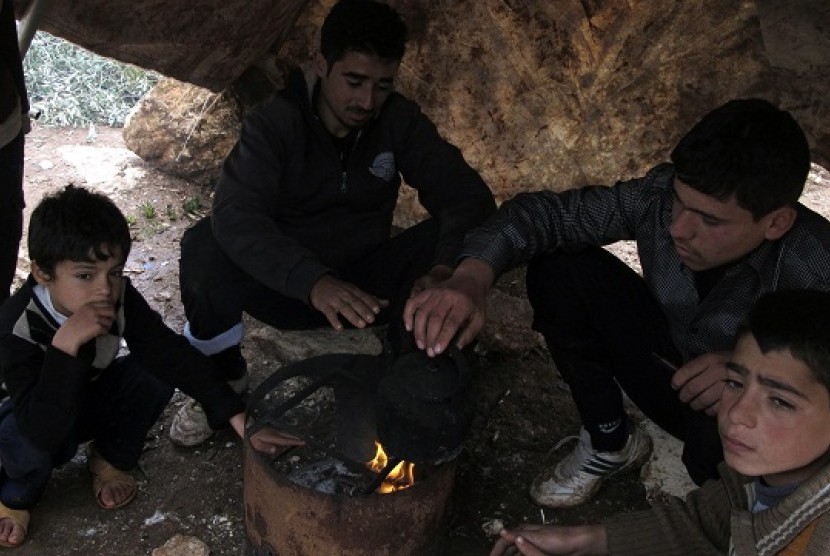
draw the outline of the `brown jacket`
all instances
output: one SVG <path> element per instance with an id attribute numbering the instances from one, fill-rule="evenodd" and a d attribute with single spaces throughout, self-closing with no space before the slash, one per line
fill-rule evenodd
<path id="1" fill-rule="evenodd" d="M 772 508 L 756 513 L 748 511 L 755 499 L 752 479 L 741 476 L 722 463 L 719 469 L 722 479 L 710 481 L 688 494 L 685 500 L 676 498 L 646 511 L 616 516 L 603 523 L 606 527 L 610 554 L 636 556 L 733 554 L 741 556 L 773 556 L 790 549 L 805 556 L 826 556 L 830 551 L 830 464 L 824 468 Z"/>

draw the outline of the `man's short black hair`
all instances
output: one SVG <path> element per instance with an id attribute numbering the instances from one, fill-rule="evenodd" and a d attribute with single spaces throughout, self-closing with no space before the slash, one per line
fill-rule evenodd
<path id="1" fill-rule="evenodd" d="M 131 248 L 131 238 L 127 221 L 115 204 L 105 196 L 70 184 L 59 192 L 42 199 L 31 215 L 27 239 L 30 258 L 47 274 L 53 275 L 56 264 L 63 261 L 82 261 L 107 260 L 117 248 L 125 261 Z"/>
<path id="2" fill-rule="evenodd" d="M 388 5 L 371 0 L 340 0 L 331 10 L 324 21 L 321 30 L 321 41 L 320 50 L 327 63 L 329 68 L 349 51 L 373 55 L 383 59 L 399 61 L 403 58 L 407 36 L 407 28 L 400 14 Z"/>
<path id="3" fill-rule="evenodd" d="M 741 207 L 751 212 L 756 220 L 776 209 L 794 204 L 801 195 L 810 167 L 810 152 L 804 132 L 789 113 L 762 99 L 736 99 L 728 102 L 704 116 L 680 141 L 671 154 L 677 177 L 697 191 L 724 201 L 734 197 Z"/>
<path id="4" fill-rule="evenodd" d="M 793 357 L 803 362 L 811 371 L 816 379 L 830 391 L 830 292 L 802 289 L 778 291 L 766 294 L 757 301 L 749 312 L 738 334 L 738 338 L 750 333 L 763 353 L 788 350 Z"/>

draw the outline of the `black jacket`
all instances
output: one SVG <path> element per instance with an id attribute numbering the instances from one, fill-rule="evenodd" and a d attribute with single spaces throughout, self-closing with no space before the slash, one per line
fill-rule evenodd
<path id="1" fill-rule="evenodd" d="M 212 224 L 215 237 L 228 256 L 248 274 L 282 294 L 307 302 L 312 285 L 324 274 L 359 260 L 389 237 L 401 179 L 417 190 L 420 202 L 440 224 L 441 234 L 433 263 L 454 266 L 465 232 L 480 223 L 496 209 L 493 196 L 477 172 L 466 163 L 458 149 L 444 140 L 415 103 L 393 92 L 374 120 L 362 128 L 344 167 L 332 139 L 310 106 L 314 83 L 307 83 L 299 69 L 289 76 L 286 89 L 246 116 L 239 141 L 225 162 L 215 195 Z"/>
<path id="2" fill-rule="evenodd" d="M 76 358 L 50 346 L 58 325 L 33 293 L 34 280 L 30 277 L 26 284 L 0 307 L 0 371 L 5 388 L 13 400 L 15 416 L 22 432 L 35 446 L 51 451 L 63 443 L 73 428 L 82 402 L 85 387 L 112 362 L 117 352 L 121 337 L 125 340 L 132 356 L 149 372 L 171 386 L 177 387 L 203 404 L 210 424 L 215 428 L 226 426 L 230 417 L 244 410 L 244 404 L 219 375 L 211 361 L 163 323 L 160 315 L 154 311 L 126 278 L 117 309 L 117 318 L 109 334 L 101 336 L 83 345 Z"/>

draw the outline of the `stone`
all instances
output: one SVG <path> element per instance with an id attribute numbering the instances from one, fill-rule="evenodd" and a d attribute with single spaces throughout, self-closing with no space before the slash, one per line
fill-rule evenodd
<path id="1" fill-rule="evenodd" d="M 209 556 L 210 552 L 209 548 L 203 541 L 196 537 L 176 534 L 161 546 L 152 550 L 151 556 Z"/>
<path id="2" fill-rule="evenodd" d="M 228 95 L 215 93 L 198 86 L 168 78 L 161 81 L 142 98 L 127 118 L 123 132 L 125 144 L 129 149 L 161 171 L 204 185 L 215 184 L 222 163 L 238 139 L 240 120 L 236 104 Z"/>
<path id="3" fill-rule="evenodd" d="M 338 332 L 329 327 L 296 331 L 277 329 L 260 322 L 246 314 L 244 320 L 246 331 L 246 342 L 251 342 L 257 345 L 256 353 L 263 353 L 274 358 L 278 363 L 286 364 L 321 355 L 336 353 L 349 353 L 375 355 L 381 354 L 383 347 L 380 338 L 384 336 L 381 326 L 364 329 L 348 329 Z"/>
<path id="4" fill-rule="evenodd" d="M 675 142 L 702 115 L 732 97 L 762 96 L 792 111 L 807 132 L 816 163 L 830 165 L 830 39 L 825 31 L 830 21 L 830 4 L 821 0 L 759 0 L 743 2 L 708 0 L 669 3 L 656 10 L 651 3 L 622 0 L 561 0 L 485 1 L 389 0 L 406 17 L 412 35 L 396 84 L 401 92 L 419 101 L 424 111 L 482 174 L 500 202 L 528 189 L 560 190 L 588 184 L 606 184 L 640 174 L 650 166 L 666 159 Z M 143 2 L 54 0 L 42 27 L 97 52 L 159 71 L 218 91 L 232 84 L 247 108 L 280 86 L 287 68 L 307 59 L 317 50 L 317 28 L 335 0 L 319 0 L 249 3 L 202 0 L 189 3 L 169 2 L 142 10 Z M 165 146 L 167 132 L 149 131 L 161 117 L 155 117 L 139 128 L 150 136 L 136 152 L 174 173 L 210 183 L 239 126 L 233 118 L 224 119 L 227 135 L 216 139 L 222 147 L 200 151 L 189 132 L 193 121 L 185 117 L 170 146 Z M 395 224 L 408 227 L 426 216 L 410 190 L 401 197 Z M 157 109 L 162 113 L 179 102 L 195 104 L 176 110 L 193 116 L 205 106 L 203 94 L 185 94 L 165 100 L 156 92 Z M 199 168 L 175 168 L 192 164 L 200 157 L 211 159 Z"/>

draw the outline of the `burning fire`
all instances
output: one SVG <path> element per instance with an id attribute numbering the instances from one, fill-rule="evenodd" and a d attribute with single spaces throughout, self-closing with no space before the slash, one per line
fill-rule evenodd
<path id="1" fill-rule="evenodd" d="M 410 487 L 414 484 L 414 464 L 402 460 L 386 477 L 377 492 L 383 494 L 390 493 Z M 389 459 L 382 446 L 379 442 L 375 441 L 376 449 L 376 454 L 373 460 L 366 462 L 366 466 L 371 470 L 377 473 L 381 473 L 388 463 Z"/>

